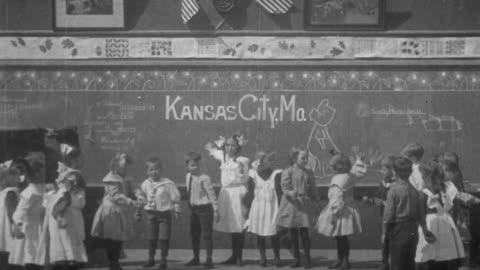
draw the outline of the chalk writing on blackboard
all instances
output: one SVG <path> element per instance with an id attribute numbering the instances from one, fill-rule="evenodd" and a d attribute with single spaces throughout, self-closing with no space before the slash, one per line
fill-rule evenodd
<path id="1" fill-rule="evenodd" d="M 334 118 L 336 111 L 334 108 L 329 105 L 329 99 L 325 99 L 320 102 L 317 108 L 313 108 L 309 114 L 310 120 L 315 122 L 307 142 L 307 148 L 312 158 L 313 164 L 311 164 L 312 169 L 319 175 L 323 176 L 327 175 L 328 164 L 331 157 L 330 151 L 334 151 L 339 152 L 339 149 L 331 137 L 328 128 Z"/>
<path id="2" fill-rule="evenodd" d="M 251 94 L 241 96 L 236 103 L 232 105 L 194 105 L 186 104 L 181 96 L 174 96 L 167 95 L 165 98 L 165 120 L 194 120 L 198 121 L 209 120 L 220 120 L 231 121 L 239 119 L 245 121 L 268 121 L 270 124 L 270 128 L 275 128 L 279 122 L 289 121 L 294 122 L 303 122 L 307 121 L 304 108 L 297 105 L 296 99 L 296 95 L 292 95 L 288 98 L 284 95 L 280 95 L 279 100 L 275 102 L 265 95 L 259 96 Z"/>
<path id="3" fill-rule="evenodd" d="M 423 126 L 426 131 L 431 132 L 456 131 L 461 131 L 463 125 L 461 121 L 450 115 L 437 115 L 426 113 L 419 109 L 399 109 L 392 106 L 388 106 L 387 108 L 372 108 L 371 113 L 375 116 L 379 116 L 387 118 L 391 116 L 406 116 L 408 120 L 408 125 L 411 126 L 415 124 L 419 123 Z"/>
<path id="4" fill-rule="evenodd" d="M 122 101 L 102 100 L 93 105 L 90 105 L 87 110 L 87 116 L 84 123 L 87 127 L 87 133 L 84 138 L 93 144 L 98 143 L 101 149 L 105 150 L 124 151 L 133 149 L 137 141 L 137 129 L 134 125 L 136 118 L 136 113 L 140 112 L 155 111 L 155 105 L 145 104 L 130 104 Z"/>

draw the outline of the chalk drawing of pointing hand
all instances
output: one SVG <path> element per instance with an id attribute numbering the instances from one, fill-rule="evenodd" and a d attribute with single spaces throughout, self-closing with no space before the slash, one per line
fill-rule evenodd
<path id="1" fill-rule="evenodd" d="M 329 105 L 329 99 L 323 99 L 317 108 L 312 109 L 309 115 L 314 124 L 308 140 L 307 147 L 311 158 L 313 158 L 312 170 L 315 170 L 316 175 L 323 176 L 327 175 L 328 164 L 331 157 L 331 151 L 340 152 L 330 135 L 328 129 L 328 125 L 333 121 L 336 110 Z"/>

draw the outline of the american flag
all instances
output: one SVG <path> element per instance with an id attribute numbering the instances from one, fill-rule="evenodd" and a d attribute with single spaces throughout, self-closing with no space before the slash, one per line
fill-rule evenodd
<path id="1" fill-rule="evenodd" d="M 291 0 L 256 0 L 256 3 L 260 5 L 267 13 L 272 14 L 284 14 L 288 12 L 289 10 L 293 5 L 293 1 Z"/>
<path id="2" fill-rule="evenodd" d="M 182 0 L 181 5 L 181 15 L 183 23 L 186 24 L 194 15 L 198 13 L 199 9 L 199 6 L 196 0 Z"/>

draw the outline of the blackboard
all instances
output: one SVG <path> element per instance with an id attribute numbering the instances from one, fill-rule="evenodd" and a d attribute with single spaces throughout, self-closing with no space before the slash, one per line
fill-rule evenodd
<path id="1" fill-rule="evenodd" d="M 288 166 L 287 153 L 291 146 L 306 145 L 317 160 L 315 167 L 318 184 L 328 184 L 330 171 L 320 170 L 328 160 L 330 149 L 335 148 L 352 156 L 361 152 L 367 155 L 372 163 L 364 184 L 376 184 L 380 176 L 374 161 L 389 153 L 398 153 L 405 144 L 416 141 L 424 145 L 426 150 L 425 160 L 431 158 L 433 154 L 444 151 L 455 151 L 460 155 L 462 168 L 466 178 L 473 182 L 480 183 L 477 177 L 480 173 L 480 145 L 477 138 L 480 134 L 480 93 L 472 91 L 392 91 L 388 92 L 364 91 L 301 91 L 289 90 L 247 91 L 241 90 L 155 91 L 85 91 L 67 90 L 43 91 L 7 90 L 0 93 L 0 128 L 4 130 L 36 128 L 40 127 L 59 128 L 66 126 L 78 126 L 81 146 L 85 156 L 84 174 L 90 184 L 99 184 L 107 170 L 109 160 L 116 151 L 126 151 L 132 155 L 135 161 L 131 174 L 139 182 L 145 178 L 144 162 L 150 155 L 158 155 L 164 163 L 165 174 L 179 184 L 184 185 L 184 154 L 189 151 L 200 151 L 203 155 L 205 170 L 219 183 L 218 163 L 208 156 L 203 148 L 207 141 L 211 141 L 234 132 L 242 132 L 249 141 L 242 151 L 242 155 L 252 158 L 257 150 L 264 149 L 277 151 L 279 159 L 277 166 L 282 167 Z"/>

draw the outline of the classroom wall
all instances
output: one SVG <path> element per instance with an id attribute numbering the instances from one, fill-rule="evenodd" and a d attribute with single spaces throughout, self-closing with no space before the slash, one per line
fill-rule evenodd
<path id="1" fill-rule="evenodd" d="M 480 2 L 471 0 L 387 0 L 386 30 L 410 31 L 429 30 L 477 30 L 480 22 Z M 202 11 L 186 25 L 182 24 L 179 14 L 180 6 L 180 0 L 126 0 L 127 9 L 126 18 L 126 30 L 130 33 L 145 31 L 155 32 L 170 31 L 176 31 L 188 35 L 197 31 L 211 30 L 217 25 L 218 21 L 215 16 L 211 16 Z M 251 0 L 242 0 L 240 5 L 229 13 L 226 23 L 217 30 L 226 31 L 248 31 L 259 32 L 290 31 L 294 32 L 303 31 L 304 0 L 294 0 L 295 8 L 286 15 L 274 16 L 266 14 Z M 0 30 L 7 31 L 25 31 L 34 30 L 49 31 L 53 30 L 52 21 L 52 0 L 0 0 Z"/>
<path id="2" fill-rule="evenodd" d="M 384 140 L 380 148 L 382 153 L 398 152 L 407 141 L 420 139 L 427 145 L 428 157 L 439 151 L 452 150 L 460 152 L 466 177 L 475 182 L 479 173 L 478 144 L 475 140 L 480 126 L 476 119 L 480 86 L 480 68 L 476 67 L 421 65 L 395 67 L 395 59 L 387 66 L 376 66 L 374 61 L 362 66 L 356 65 L 357 60 L 349 60 L 338 66 L 309 65 L 300 67 L 294 63 L 278 67 L 268 60 L 261 67 L 251 63 L 243 66 L 240 62 L 219 66 L 215 58 L 199 67 L 191 67 L 185 62 L 179 67 L 147 65 L 133 66 L 126 61 L 106 60 L 104 64 L 92 66 L 77 61 L 51 62 L 37 66 L 5 66 L 0 61 L 0 124 L 3 128 L 62 127 L 73 124 L 79 127 L 82 147 L 86 155 L 85 175 L 89 184 L 85 214 L 88 227 L 104 193 L 100 181 L 106 171 L 109 158 L 118 150 L 133 150 L 136 162 L 131 171 L 138 185 L 144 176 L 142 163 L 150 153 L 160 153 L 167 164 L 165 172 L 179 184 L 182 194 L 186 194 L 183 182 L 182 153 L 194 147 L 200 150 L 206 141 L 233 131 L 246 130 L 250 135 L 260 130 L 269 132 L 251 137 L 251 142 L 245 150 L 245 155 L 253 158 L 255 151 L 267 145 L 281 152 L 280 167 L 286 167 L 286 152 L 292 144 L 306 143 L 314 125 L 311 121 L 293 124 L 288 128 L 269 129 L 269 121 L 252 123 L 216 124 L 194 123 L 195 129 L 185 129 L 185 125 L 192 125 L 192 121 L 165 121 L 164 102 L 165 95 L 181 95 L 193 102 L 198 96 L 202 102 L 221 100 L 228 101 L 232 96 L 264 94 L 277 98 L 281 95 L 292 95 L 293 90 L 300 90 L 301 105 L 313 110 L 326 97 L 333 102 L 342 120 L 334 122 L 332 131 L 340 140 L 339 146 L 351 152 L 353 146 L 372 146 L 383 132 L 403 137 L 389 144 Z M 200 35 L 212 35 L 218 19 L 202 11 L 185 26 L 179 18 L 179 0 L 127 0 L 126 26 L 124 30 L 107 32 L 53 32 L 53 15 L 52 0 L 0 0 L 0 35 L 81 35 L 90 36 L 113 35 L 160 36 L 173 34 L 185 36 Z M 383 36 L 392 34 L 430 36 L 475 34 L 480 24 L 480 1 L 464 0 L 387 0 L 386 32 L 356 33 L 351 35 L 374 35 Z M 241 0 L 242 4 L 230 13 L 219 30 L 226 34 L 240 35 L 245 34 L 274 35 L 278 32 L 294 35 L 322 35 L 326 33 L 304 31 L 304 0 L 294 0 L 295 8 L 286 15 L 276 16 L 267 15 L 251 0 Z M 159 109 L 140 113 L 139 118 L 120 120 L 142 131 L 155 130 L 171 136 L 166 141 L 151 134 L 145 139 L 135 137 L 134 144 L 127 144 L 125 149 L 119 146 L 132 141 L 122 133 L 123 128 L 109 122 L 113 126 L 102 126 L 111 136 L 106 139 L 91 130 L 93 123 L 104 115 L 105 109 L 96 104 L 97 100 L 127 100 L 128 105 L 133 105 L 138 92 L 140 97 L 147 94 Z M 365 233 L 352 237 L 352 248 L 380 248 L 380 216 L 377 208 L 358 203 Z M 364 104 L 382 104 L 383 100 L 399 106 L 399 115 L 386 111 L 372 125 L 371 118 L 355 121 L 363 114 Z M 188 209 L 183 201 L 182 223 L 174 227 L 172 248 L 188 248 L 190 244 L 188 233 Z M 429 120 L 407 110 L 419 109 L 436 122 L 461 123 L 463 129 L 432 132 L 425 128 L 424 122 Z M 372 166 L 366 181 L 354 190 L 357 199 L 373 193 L 379 176 L 377 167 Z M 136 224 L 138 237 L 125 245 L 129 248 L 145 248 L 143 224 Z M 334 248 L 333 240 L 313 234 L 313 248 Z M 205 169 L 212 174 L 218 191 L 219 176 L 218 165 L 212 160 L 205 159 Z M 328 174 L 317 174 L 318 188 L 325 204 Z M 215 248 L 229 248 L 229 237 L 215 232 Z M 291 138 L 294 142 L 271 143 L 270 138 Z M 383 118 L 399 118 L 389 127 Z M 253 238 L 247 237 L 246 247 L 254 247 Z M 92 250 L 97 244 L 89 240 L 87 244 Z M 98 108 L 88 115 L 90 105 Z M 349 103 L 363 98 L 366 103 Z M 176 137 L 181 137 L 182 141 L 172 141 Z M 337 31 L 328 35 L 338 35 Z M 117 111 L 113 116 L 120 117 Z M 374 150 L 370 157 L 375 158 Z"/>

